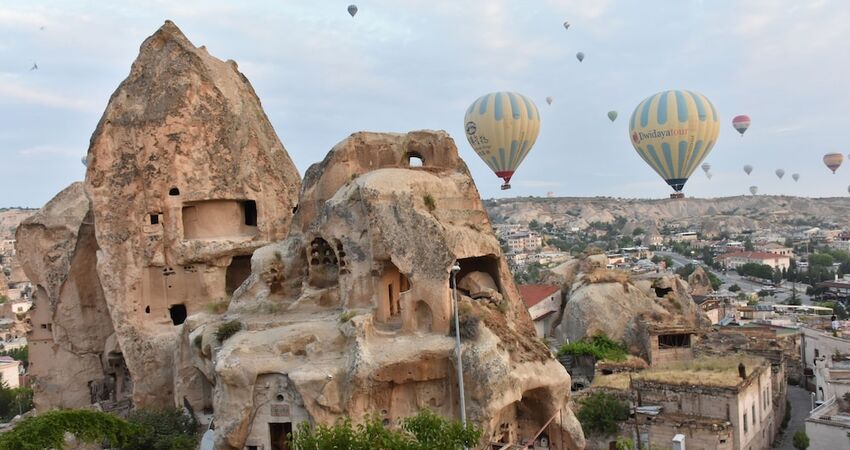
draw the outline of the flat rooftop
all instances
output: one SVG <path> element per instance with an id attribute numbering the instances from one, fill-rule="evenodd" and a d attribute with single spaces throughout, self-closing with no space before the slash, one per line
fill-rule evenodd
<path id="1" fill-rule="evenodd" d="M 766 365 L 766 361 L 762 358 L 739 355 L 724 357 L 704 357 L 686 361 L 680 361 L 653 368 L 633 375 L 633 380 L 673 385 L 682 385 L 730 388 L 737 387 L 742 381 L 738 372 L 739 363 L 743 363 L 746 369 L 747 377 L 751 377 L 754 372 L 759 368 Z"/>

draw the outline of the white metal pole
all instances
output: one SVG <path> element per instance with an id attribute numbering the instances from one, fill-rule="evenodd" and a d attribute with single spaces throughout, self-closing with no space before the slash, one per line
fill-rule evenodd
<path id="1" fill-rule="evenodd" d="M 457 376 L 458 377 L 459 395 L 461 418 L 461 423 L 466 427 L 465 395 L 463 379 L 463 375 L 460 332 L 459 323 L 459 313 L 457 297 L 457 292 L 456 275 L 460 268 L 456 262 L 452 267 L 452 281 L 453 287 L 452 298 L 454 314 L 454 320 L 456 339 Z"/>

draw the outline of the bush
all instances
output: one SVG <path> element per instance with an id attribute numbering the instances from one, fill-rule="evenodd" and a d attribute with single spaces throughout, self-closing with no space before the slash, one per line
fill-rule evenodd
<path id="1" fill-rule="evenodd" d="M 228 310 L 229 304 L 229 300 L 225 299 L 220 299 L 220 300 L 209 303 L 206 306 L 207 311 L 211 314 L 221 315 Z"/>
<path id="2" fill-rule="evenodd" d="M 435 201 L 433 197 L 429 194 L 427 194 L 423 196 L 423 202 L 426 207 L 429 211 L 434 211 L 436 207 Z"/>
<path id="3" fill-rule="evenodd" d="M 47 412 L 24 420 L 14 428 L 0 435 L 0 450 L 40 450 L 48 448 L 62 449 L 65 443 L 65 432 L 70 433 L 83 442 L 93 444 L 99 444 L 106 441 L 113 447 L 125 448 L 137 430 L 134 426 L 115 416 L 103 412 L 87 410 L 60 410 Z M 179 446 L 176 450 L 182 450 Z"/>
<path id="4" fill-rule="evenodd" d="M 480 318 L 477 316 L 470 313 L 464 313 L 462 311 L 459 317 L 460 335 L 462 339 L 466 339 L 473 340 L 477 339 L 479 332 L 479 328 Z M 451 320 L 449 334 L 451 336 L 455 336 L 455 325 L 454 314 Z"/>
<path id="5" fill-rule="evenodd" d="M 345 323 L 349 321 L 358 314 L 357 313 L 357 312 L 353 310 L 348 310 L 350 311 L 346 311 L 340 315 L 339 320 L 340 323 Z"/>
<path id="6" fill-rule="evenodd" d="M 805 450 L 809 447 L 810 443 L 809 437 L 807 435 L 804 431 L 801 430 L 796 432 L 793 436 L 793 446 L 798 450 Z"/>
<path id="7" fill-rule="evenodd" d="M 220 325 L 215 333 L 216 338 L 222 343 L 242 329 L 243 326 L 242 323 L 237 320 L 231 320 Z"/>
<path id="8" fill-rule="evenodd" d="M 132 412 L 128 417 L 128 421 L 136 430 L 129 442 L 122 447 L 123 450 L 195 450 L 198 440 L 196 433 L 197 429 L 197 423 L 193 417 L 184 414 L 182 410 L 174 408 L 166 408 L 164 409 L 142 409 Z"/>
<path id="9" fill-rule="evenodd" d="M 472 448 L 478 444 L 482 434 L 482 430 L 470 422 L 465 428 L 460 422 L 448 420 L 428 410 L 423 410 L 415 416 L 401 420 L 400 429 L 390 429 L 385 426 L 379 417 L 371 417 L 363 424 L 353 426 L 350 418 L 339 419 L 333 426 L 319 425 L 313 429 L 307 422 L 301 423 L 290 437 L 291 447 L 295 450 L 332 449 L 366 450 L 377 449 L 418 450 Z"/>
<path id="10" fill-rule="evenodd" d="M 600 333 L 590 338 L 586 338 L 575 342 L 562 345 L 558 352 L 558 356 L 569 355 L 589 355 L 593 356 L 598 360 L 621 361 L 625 360 L 628 353 L 624 344 L 613 341 L 605 333 Z"/>
<path id="11" fill-rule="evenodd" d="M 24 387 L 10 388 L 4 380 L 0 380 L 0 421 L 4 422 L 8 422 L 17 415 L 25 413 L 33 408 L 33 393 L 32 389 Z"/>
<path id="12" fill-rule="evenodd" d="M 618 430 L 618 423 L 628 419 L 630 413 L 628 405 L 613 395 L 601 392 L 596 392 L 584 398 L 579 401 L 579 409 L 577 417 L 583 428 L 589 434 L 603 435 L 604 436 L 615 434 Z"/>
<path id="13" fill-rule="evenodd" d="M 733 284 L 727 289 L 731 292 L 738 292 L 742 290 L 740 286 L 737 284 Z"/>

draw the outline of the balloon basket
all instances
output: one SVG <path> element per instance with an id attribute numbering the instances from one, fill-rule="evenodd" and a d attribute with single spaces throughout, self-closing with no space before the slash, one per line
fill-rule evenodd
<path id="1" fill-rule="evenodd" d="M 508 183 L 504 183 L 506 184 L 501 185 L 501 190 L 507 190 L 511 189 L 511 185 Z"/>
<path id="2" fill-rule="evenodd" d="M 673 199 L 681 199 L 685 198 L 685 195 L 683 193 L 679 192 L 675 192 L 671 194 L 670 193 L 670 198 Z"/>

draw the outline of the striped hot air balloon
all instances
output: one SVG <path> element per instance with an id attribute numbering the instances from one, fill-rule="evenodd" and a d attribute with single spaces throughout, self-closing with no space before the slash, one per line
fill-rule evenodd
<path id="1" fill-rule="evenodd" d="M 824 164 L 832 171 L 833 175 L 840 166 L 843 162 L 844 156 L 840 153 L 829 153 L 823 156 L 823 160 Z"/>
<path id="2" fill-rule="evenodd" d="M 466 136 L 470 144 L 482 160 L 494 171 L 497 176 L 504 179 L 503 189 L 510 189 L 510 181 L 516 170 L 534 145 L 540 129 L 540 118 L 537 107 L 529 97 L 513 92 L 495 92 L 480 97 L 467 109 L 464 120 Z"/>
<path id="3" fill-rule="evenodd" d="M 751 119 L 746 115 L 738 115 L 733 118 L 732 123 L 733 127 L 743 136 L 749 127 L 751 123 Z"/>
<path id="4" fill-rule="evenodd" d="M 701 94 L 683 90 L 671 90 L 660 92 L 645 99 L 637 106 L 630 119 L 630 135 L 632 144 L 641 158 L 661 176 L 676 192 L 670 197 L 681 197 L 680 192 L 690 176 L 710 152 L 718 136 L 720 127 L 717 112 L 709 100 Z"/>

